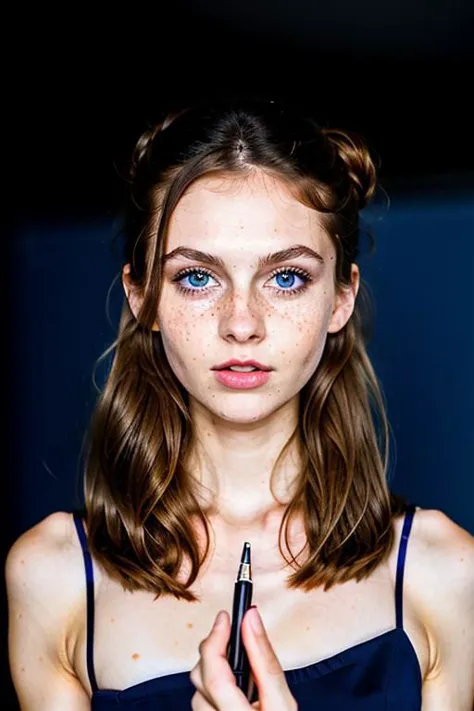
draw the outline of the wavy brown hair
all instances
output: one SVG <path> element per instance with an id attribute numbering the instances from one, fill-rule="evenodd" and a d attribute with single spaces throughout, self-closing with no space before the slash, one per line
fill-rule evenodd
<path id="1" fill-rule="evenodd" d="M 365 142 L 355 134 L 323 127 L 294 104 L 245 98 L 203 102 L 171 113 L 139 138 L 130 169 L 130 192 L 123 219 L 124 260 L 131 265 L 131 279 L 144 300 L 136 318 L 125 299 L 117 338 L 110 350 L 114 359 L 94 412 L 87 441 L 85 476 L 85 512 L 91 551 L 104 568 L 128 590 L 142 589 L 191 601 L 199 599 L 189 590 L 210 550 L 209 523 L 186 465 L 194 442 L 188 397 L 167 361 L 159 332 L 152 330 L 160 297 L 163 249 L 172 213 L 187 188 L 204 175 L 248 176 L 257 170 L 281 180 L 298 200 L 318 211 L 322 224 L 336 248 L 335 286 L 338 291 L 350 286 L 351 265 L 359 255 L 360 210 L 368 204 L 376 191 L 376 168 Z M 389 430 L 383 395 L 366 350 L 372 321 L 369 292 L 361 280 L 353 314 L 341 331 L 328 334 L 320 364 L 300 393 L 298 426 L 280 453 L 276 466 L 292 443 L 298 447 L 301 465 L 296 492 L 285 510 L 279 534 L 279 550 L 293 571 L 287 580 L 289 587 L 309 590 L 367 576 L 389 555 L 393 542 L 392 518 L 406 509 L 406 502 L 388 488 Z M 283 534 L 289 551 L 288 525 L 295 512 L 303 512 L 307 544 L 288 561 L 280 545 Z M 199 544 L 195 523 L 202 523 L 206 545 Z M 190 572 L 186 580 L 177 579 L 184 561 Z M 304 564 L 297 563 L 297 557 L 304 551 Z"/>

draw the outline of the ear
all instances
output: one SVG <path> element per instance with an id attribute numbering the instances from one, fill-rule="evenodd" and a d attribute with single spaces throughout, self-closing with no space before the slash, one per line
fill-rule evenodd
<path id="1" fill-rule="evenodd" d="M 332 315 L 327 329 L 328 333 L 335 333 L 341 330 L 348 321 L 353 312 L 356 298 L 359 289 L 360 279 L 359 267 L 354 263 L 351 266 L 351 285 L 343 289 L 336 297 L 336 301 Z"/>
<path id="2" fill-rule="evenodd" d="M 130 264 L 128 263 L 123 266 L 122 273 L 122 283 L 129 306 L 136 320 L 137 319 L 143 302 L 143 297 L 138 287 L 133 282 L 130 275 Z M 152 331 L 159 331 L 159 324 L 155 321 L 152 327 Z"/>

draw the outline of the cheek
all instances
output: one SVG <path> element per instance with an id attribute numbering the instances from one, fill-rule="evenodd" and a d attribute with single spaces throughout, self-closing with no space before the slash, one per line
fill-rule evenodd
<path id="1" fill-rule="evenodd" d="M 297 309 L 286 309 L 283 313 L 278 328 L 282 336 L 285 334 L 294 341 L 296 339 L 303 350 L 307 348 L 318 344 L 325 339 L 332 311 L 331 304 L 318 302 L 303 305 Z"/>
<path id="2" fill-rule="evenodd" d="M 210 340 L 205 329 L 203 320 L 195 317 L 190 311 L 183 308 L 172 308 L 167 310 L 166 317 L 159 321 L 162 341 L 166 355 L 172 369 L 181 380 L 186 371 L 192 370 L 194 363 L 209 354 L 209 344 Z"/>
<path id="3" fill-rule="evenodd" d="M 331 304 L 317 305 L 313 304 L 309 308 L 303 309 L 297 314 L 289 312 L 282 323 L 281 336 L 289 363 L 293 363 L 305 379 L 311 375 L 317 367 L 321 359 L 328 335 L 327 331 L 331 316 L 332 310 Z"/>
<path id="4" fill-rule="evenodd" d="M 309 346 L 310 346 L 305 352 L 305 356 L 303 360 L 303 370 L 311 370 L 311 375 L 318 366 L 325 346 L 327 334 L 323 331 L 318 338 L 313 339 Z"/>

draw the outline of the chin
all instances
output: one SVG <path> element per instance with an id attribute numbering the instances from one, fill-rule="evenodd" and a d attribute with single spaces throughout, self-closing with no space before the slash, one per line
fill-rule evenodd
<path id="1" fill-rule="evenodd" d="M 241 402 L 227 403 L 223 403 L 219 406 L 214 402 L 208 407 L 213 417 L 217 417 L 223 421 L 239 425 L 254 424 L 266 419 L 276 412 L 281 407 L 281 403 L 273 403 L 273 406 L 267 401 L 263 407 L 263 403 L 258 404 L 257 401 L 253 403 L 246 398 L 242 398 Z"/>

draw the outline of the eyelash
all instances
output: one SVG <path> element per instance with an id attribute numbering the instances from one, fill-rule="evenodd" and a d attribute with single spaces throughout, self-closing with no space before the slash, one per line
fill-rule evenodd
<path id="1" fill-rule="evenodd" d="M 308 285 L 313 279 L 304 269 L 293 267 L 282 267 L 273 271 L 269 278 L 272 278 L 281 273 L 286 274 L 295 274 L 303 279 L 303 284 L 297 288 L 291 289 L 282 289 L 275 287 L 271 287 L 276 290 L 276 295 L 280 297 L 291 297 L 301 293 L 307 289 Z M 215 279 L 217 278 L 211 272 L 205 268 L 186 268 L 173 277 L 172 282 L 178 282 L 186 276 L 193 274 L 205 274 Z M 177 288 L 179 292 L 189 296 L 205 293 L 214 287 L 193 288 L 189 288 L 177 283 Z"/>

